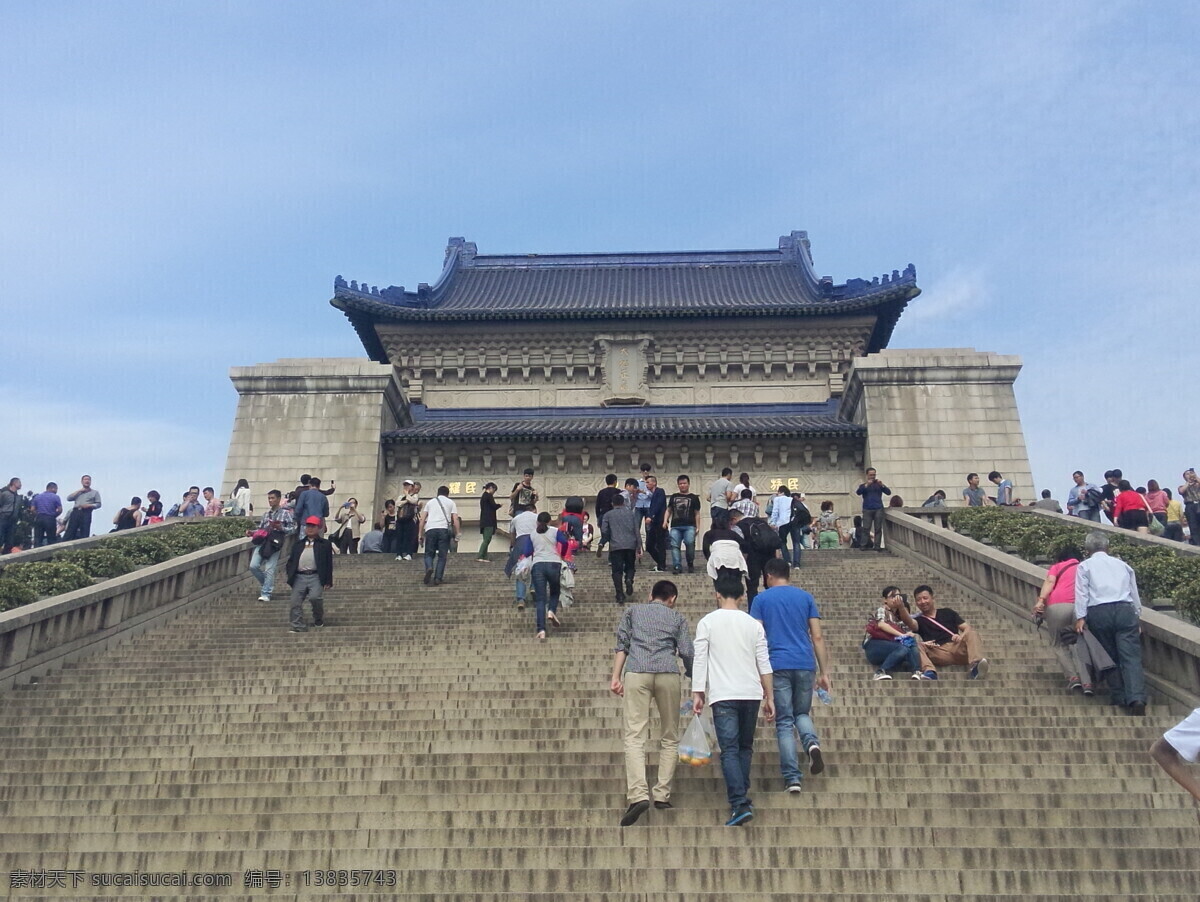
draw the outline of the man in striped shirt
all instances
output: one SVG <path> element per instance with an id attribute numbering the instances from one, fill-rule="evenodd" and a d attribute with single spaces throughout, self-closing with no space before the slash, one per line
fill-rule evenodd
<path id="1" fill-rule="evenodd" d="M 671 784 L 678 756 L 681 686 L 677 657 L 682 658 L 686 675 L 691 676 L 693 652 L 689 626 L 685 618 L 674 610 L 677 597 L 677 586 L 667 579 L 655 582 L 648 602 L 626 608 L 617 629 L 614 664 L 610 684 L 613 693 L 624 698 L 624 738 L 628 807 L 620 821 L 621 827 L 633 824 L 649 809 L 651 802 L 647 783 L 645 747 L 652 705 L 657 706 L 662 730 L 657 780 L 652 792 L 656 809 L 670 809 Z"/>

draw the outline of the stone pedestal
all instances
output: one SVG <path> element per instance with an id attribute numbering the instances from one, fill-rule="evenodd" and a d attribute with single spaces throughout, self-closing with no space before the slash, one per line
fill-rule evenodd
<path id="1" fill-rule="evenodd" d="M 919 506 L 936 488 L 945 490 L 949 506 L 960 506 L 968 472 L 978 472 L 984 487 L 994 496 L 994 488 L 987 480 L 988 471 L 997 470 L 1014 483 L 1014 497 L 1028 503 L 1036 497 L 1013 387 L 1022 364 L 1019 357 L 964 349 L 886 350 L 855 359 L 848 377 L 840 415 L 868 428 L 866 466 L 874 466 L 884 482 L 910 506 Z"/>
<path id="2" fill-rule="evenodd" d="M 337 492 L 331 497 L 331 516 L 342 501 L 353 496 L 369 519 L 383 502 L 378 496 L 380 472 L 380 433 L 407 423 L 406 407 L 392 367 L 361 359 L 316 358 L 312 359 L 282 359 L 273 363 L 231 368 L 230 376 L 240 395 L 222 486 L 222 497 L 228 497 L 239 477 L 249 480 L 256 514 L 267 508 L 266 492 L 276 487 L 285 494 L 294 488 L 302 472 L 319 476 L 327 488 L 331 479 L 336 481 Z"/>

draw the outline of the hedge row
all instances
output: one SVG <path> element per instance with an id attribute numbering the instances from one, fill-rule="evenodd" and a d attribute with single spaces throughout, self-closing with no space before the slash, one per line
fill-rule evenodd
<path id="1" fill-rule="evenodd" d="M 253 522 L 244 518 L 221 518 L 148 531 L 132 530 L 113 535 L 84 549 L 64 550 L 53 555 L 50 561 L 8 564 L 0 574 L 0 612 L 43 599 L 90 586 L 95 582 L 127 574 L 138 568 L 164 562 L 172 558 L 244 536 Z"/>
<path id="2" fill-rule="evenodd" d="M 1033 563 L 1044 563 L 1055 560 L 1063 547 L 1069 544 L 1081 547 L 1089 527 L 1064 523 L 1051 518 L 996 507 L 955 509 L 949 516 L 951 525 L 958 531 L 1003 549 L 1015 549 L 1015 553 Z M 1170 599 L 1181 617 L 1200 625 L 1200 556 L 1179 554 L 1168 547 L 1109 532 L 1110 554 L 1126 561 L 1136 572 L 1140 596 L 1146 602 L 1156 599 Z"/>

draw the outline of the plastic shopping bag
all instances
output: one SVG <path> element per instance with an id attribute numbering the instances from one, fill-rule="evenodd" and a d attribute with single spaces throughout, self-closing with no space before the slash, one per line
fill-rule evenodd
<path id="1" fill-rule="evenodd" d="M 709 764 L 712 759 L 711 743 L 706 735 L 700 716 L 692 718 L 679 743 L 679 760 L 683 763 L 695 766 L 701 766 Z"/>

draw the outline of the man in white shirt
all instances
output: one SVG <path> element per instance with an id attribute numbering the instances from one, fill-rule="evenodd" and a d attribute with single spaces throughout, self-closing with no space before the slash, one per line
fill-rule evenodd
<path id="1" fill-rule="evenodd" d="M 1168 731 L 1152 745 L 1150 752 L 1152 759 L 1174 780 L 1191 794 L 1196 801 L 1200 803 L 1200 780 L 1194 770 L 1189 770 L 1183 762 L 1195 763 L 1200 756 L 1200 708 L 1197 708 L 1186 718 Z"/>
<path id="2" fill-rule="evenodd" d="M 424 585 L 440 586 L 443 580 L 447 558 L 453 540 L 460 533 L 461 523 L 454 500 L 449 499 L 449 486 L 438 486 L 437 495 L 425 504 L 421 514 L 418 529 L 418 544 L 425 544 L 424 562 L 425 566 Z"/>
<path id="3" fill-rule="evenodd" d="M 749 790 L 754 736 L 760 705 L 769 723 L 774 717 L 772 670 L 763 625 L 738 608 L 746 592 L 740 571 L 722 568 L 715 579 L 718 609 L 705 616 L 698 625 L 694 644 L 693 687 L 693 711 L 699 717 L 706 701 L 712 706 L 714 723 L 721 752 L 721 764 L 731 811 L 726 827 L 748 823 L 754 816 Z"/>
<path id="4" fill-rule="evenodd" d="M 1132 716 L 1144 716 L 1146 707 L 1146 692 L 1141 656 L 1140 631 L 1141 604 L 1134 571 L 1126 562 L 1108 555 L 1109 540 L 1104 532 L 1094 531 L 1085 538 L 1084 549 L 1088 556 L 1077 568 L 1075 580 L 1075 630 L 1081 634 L 1086 626 L 1118 666 L 1108 672 L 1110 704 L 1126 706 Z"/>

